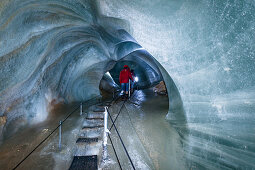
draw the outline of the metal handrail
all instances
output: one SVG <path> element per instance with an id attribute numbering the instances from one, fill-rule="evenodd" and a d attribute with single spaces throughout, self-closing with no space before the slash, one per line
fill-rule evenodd
<path id="1" fill-rule="evenodd" d="M 42 144 L 55 132 L 58 128 L 61 128 L 61 126 L 73 113 L 79 109 L 80 105 L 77 107 L 69 114 L 68 115 L 63 121 L 60 121 L 59 125 L 46 137 L 35 147 L 32 151 L 17 164 L 13 169 L 14 170 L 18 168 L 33 152 Z M 102 95 L 99 95 L 95 97 L 84 102 L 85 103 L 86 103 L 99 97 L 100 96 Z M 61 146 L 61 130 L 60 133 L 60 137 L 59 137 L 60 139 L 59 146 Z"/>
<path id="2" fill-rule="evenodd" d="M 127 150 L 121 137 L 115 124 L 112 118 L 110 113 L 108 114 L 113 125 L 116 131 L 118 136 L 125 151 L 125 153 L 126 153 L 131 164 L 133 169 L 135 170 L 135 168 L 130 156 Z M 107 112 L 109 112 L 108 108 L 106 107 Z"/>
<path id="3" fill-rule="evenodd" d="M 107 109 L 112 106 L 106 107 L 105 106 L 104 121 L 104 139 L 106 135 L 107 134 L 109 138 L 115 155 L 119 165 L 120 169 L 122 170 L 122 168 L 114 146 L 112 140 L 110 136 L 110 132 L 113 126 L 115 127 L 117 133 L 119 138 L 120 138 L 122 145 L 123 146 L 126 153 L 129 159 L 134 170 L 135 170 L 134 164 L 133 163 L 131 159 L 123 142 L 119 133 L 118 132 L 117 127 L 116 129 L 115 123 L 126 101 L 124 101 L 115 119 L 114 118 L 114 122 L 113 120 L 110 113 L 108 114 L 109 110 Z M 109 130 L 106 128 L 108 127 L 107 124 L 107 119 L 105 119 L 106 115 L 108 118 L 108 115 L 109 115 L 112 122 L 112 124 Z M 107 140 L 106 138 L 106 143 L 102 145 L 105 147 L 107 147 Z M 113 94 L 113 98 L 111 102 L 115 100 L 115 98 Z"/>

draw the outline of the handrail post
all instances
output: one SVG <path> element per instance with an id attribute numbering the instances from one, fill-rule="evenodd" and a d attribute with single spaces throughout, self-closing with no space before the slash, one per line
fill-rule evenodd
<path id="1" fill-rule="evenodd" d="M 60 121 L 59 124 L 59 149 L 61 149 L 61 131 L 62 121 Z"/>
<path id="2" fill-rule="evenodd" d="M 106 147 L 107 143 L 107 134 L 109 131 L 107 128 L 107 124 L 108 114 L 107 107 L 106 109 L 107 105 L 105 108 L 104 117 L 104 127 L 103 142 L 103 146 Z"/>
<path id="3" fill-rule="evenodd" d="M 103 155 L 102 153 L 103 157 L 103 160 L 106 160 L 107 158 L 107 133 L 111 133 L 110 132 L 107 127 L 108 114 L 107 107 L 108 106 L 105 106 L 104 119 L 104 126 L 103 141 Z"/>
<path id="4" fill-rule="evenodd" d="M 80 110 L 80 115 L 82 115 L 83 108 L 82 107 L 82 103 L 81 101 Z"/>
<path id="5" fill-rule="evenodd" d="M 130 78 L 129 81 L 129 94 L 128 95 L 130 99 L 130 89 L 131 91 L 130 86 Z"/>

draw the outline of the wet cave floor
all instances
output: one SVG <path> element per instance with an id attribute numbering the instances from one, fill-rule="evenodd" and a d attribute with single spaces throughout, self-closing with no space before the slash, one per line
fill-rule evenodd
<path id="1" fill-rule="evenodd" d="M 137 169 L 172 169 L 177 168 L 181 153 L 178 135 L 165 118 L 169 105 L 167 96 L 158 95 L 151 89 L 135 91 L 130 100 L 124 101 L 120 100 L 114 101 L 108 111 L 112 116 L 114 120 L 121 107 L 124 103 L 117 120 L 115 124 L 134 164 Z M 58 147 L 59 138 L 57 130 L 16 169 L 68 169 L 72 161 L 75 144 L 79 131 L 82 127 L 82 120 L 78 108 L 66 121 L 62 127 L 62 145 L 60 150 Z M 12 169 L 49 134 L 58 126 L 59 121 L 64 119 L 69 113 L 76 109 L 79 104 L 72 105 L 58 108 L 48 116 L 47 120 L 37 125 L 27 127 L 5 141 L 0 147 L 0 165 L 1 169 Z M 131 164 L 122 146 L 114 128 L 111 128 L 111 137 L 119 159 L 122 169 L 132 169 Z M 107 160 L 98 166 L 104 169 L 120 169 L 110 141 L 108 140 L 107 151 L 108 155 Z M 108 120 L 108 129 L 111 125 L 110 118 Z M 84 113 L 88 111 L 88 106 L 84 108 Z"/>
<path id="2" fill-rule="evenodd" d="M 174 169 L 181 166 L 177 164 L 181 158 L 177 157 L 181 155 L 179 137 L 175 130 L 165 118 L 168 111 L 169 104 L 168 103 L 168 97 L 154 93 L 152 89 L 135 91 L 131 99 L 126 101 L 119 115 L 115 124 L 126 147 L 132 161 L 137 169 Z M 131 164 L 126 155 L 114 128 L 112 128 L 111 133 L 112 140 L 121 164 L 122 169 L 132 169 Z M 124 101 L 117 101 L 116 104 L 110 107 L 109 111 L 114 120 L 116 117 L 118 112 Z M 111 145 L 108 147 L 110 158 L 114 158 L 115 165 L 110 165 L 104 169 L 119 169 L 119 167 L 113 151 Z M 108 120 L 110 125 L 111 125 L 110 121 Z"/>

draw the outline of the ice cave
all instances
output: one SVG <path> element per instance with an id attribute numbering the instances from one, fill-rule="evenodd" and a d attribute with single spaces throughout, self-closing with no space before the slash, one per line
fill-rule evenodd
<path id="1" fill-rule="evenodd" d="M 80 0 L 0 0 L 0 169 L 62 169 L 95 169 L 116 170 L 121 169 L 194 170 L 236 169 L 246 170 L 255 169 L 255 0 Z M 121 98 L 119 75 L 125 64 L 134 69 L 137 77 L 133 92 L 128 99 Z"/>

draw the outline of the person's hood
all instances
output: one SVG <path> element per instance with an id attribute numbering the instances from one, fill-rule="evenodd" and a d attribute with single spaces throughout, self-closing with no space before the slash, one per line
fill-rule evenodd
<path id="1" fill-rule="evenodd" d="M 124 68 L 126 67 L 129 68 L 128 65 L 124 65 L 123 69 Z"/>

